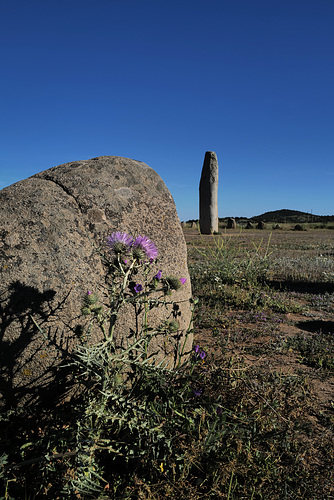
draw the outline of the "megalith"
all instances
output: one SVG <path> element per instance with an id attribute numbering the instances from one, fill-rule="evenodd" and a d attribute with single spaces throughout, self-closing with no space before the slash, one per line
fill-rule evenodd
<path id="1" fill-rule="evenodd" d="M 237 228 L 237 224 L 235 218 L 229 217 L 227 221 L 227 229 L 235 229 Z"/>
<path id="2" fill-rule="evenodd" d="M 218 163 L 216 154 L 211 151 L 207 151 L 205 154 L 199 188 L 199 212 L 200 232 L 203 234 L 210 234 L 218 231 Z"/>
<path id="3" fill-rule="evenodd" d="M 191 318 L 190 304 L 191 288 L 187 265 L 187 251 L 183 233 L 172 196 L 160 176 L 143 162 L 115 156 L 104 156 L 87 160 L 73 162 L 54 167 L 0 190 L 0 381 L 1 405 L 8 408 L 52 398 L 58 388 L 57 381 L 58 366 L 62 359 L 62 354 L 71 351 L 86 319 L 81 316 L 82 300 L 88 290 L 96 292 L 102 299 L 106 284 L 104 267 L 100 252 L 105 246 L 106 237 L 116 231 L 127 232 L 134 236 L 144 235 L 154 242 L 158 250 L 157 272 L 187 279 L 180 291 L 172 292 L 179 329 L 174 338 L 157 340 L 153 348 L 164 352 L 168 356 L 173 356 L 174 342 L 183 340 Z M 134 318 L 126 312 L 117 322 L 119 335 L 127 335 L 132 329 Z M 156 306 L 151 317 L 152 327 L 161 323 L 165 308 Z M 189 334 L 185 352 L 191 350 L 192 338 Z M 92 342 L 100 340 L 97 333 L 93 331 Z"/>

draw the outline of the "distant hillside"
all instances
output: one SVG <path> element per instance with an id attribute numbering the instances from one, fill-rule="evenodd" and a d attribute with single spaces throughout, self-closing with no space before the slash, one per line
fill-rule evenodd
<path id="1" fill-rule="evenodd" d="M 295 210 L 283 209 L 279 210 L 266 212 L 260 215 L 249 218 L 245 217 L 234 217 L 238 223 L 246 223 L 247 221 L 251 221 L 255 223 L 262 221 L 265 223 L 289 223 L 294 224 L 311 223 L 323 223 L 334 222 L 334 215 L 328 215 L 324 216 L 312 214 Z M 219 218 L 219 223 L 225 223 L 229 217 L 225 217 L 223 218 Z M 197 223 L 199 219 L 192 219 L 187 221 L 187 223 Z"/>
<path id="2" fill-rule="evenodd" d="M 253 217 L 250 219 L 256 222 L 261 221 L 265 222 L 286 223 L 291 223 L 324 222 L 334 222 L 334 215 L 329 216 L 322 216 L 303 212 L 295 210 L 281 209 L 282 210 L 270 211 L 265 213 L 261 215 Z"/>

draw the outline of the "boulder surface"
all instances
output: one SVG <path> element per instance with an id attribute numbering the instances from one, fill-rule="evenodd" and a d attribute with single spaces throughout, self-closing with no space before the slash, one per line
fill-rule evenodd
<path id="1" fill-rule="evenodd" d="M 134 236 L 145 235 L 156 244 L 160 256 L 155 268 L 165 274 L 187 279 L 181 290 L 172 293 L 178 307 L 179 338 L 185 335 L 191 316 L 189 303 L 191 288 L 187 265 L 187 254 L 185 241 L 172 196 L 159 175 L 151 168 L 142 162 L 114 156 L 104 156 L 89 160 L 67 163 L 44 171 L 0 191 L 0 267 L 1 271 L 0 298 L 0 360 L 1 364 L 0 385 L 3 406 L 8 408 L 45 400 L 51 401 L 54 395 L 62 392 L 57 376 L 59 364 L 73 347 L 83 322 L 81 314 L 82 298 L 88 290 L 102 294 L 105 283 L 105 268 L 97 248 L 104 248 L 106 236 L 116 231 L 124 231 Z M 126 336 L 133 326 L 133 316 L 127 312 L 119 320 L 118 334 Z M 152 326 L 159 324 L 166 313 L 162 307 L 155 309 Z M 164 351 L 167 339 L 160 339 L 157 349 Z M 190 334 L 185 351 L 191 349 L 192 339 Z M 99 339 L 97 333 L 92 336 L 94 341 Z"/>

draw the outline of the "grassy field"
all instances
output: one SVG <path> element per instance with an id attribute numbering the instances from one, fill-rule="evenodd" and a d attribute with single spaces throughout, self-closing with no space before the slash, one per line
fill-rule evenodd
<path id="1" fill-rule="evenodd" d="M 289 226 L 278 230 L 222 230 L 222 235 L 210 236 L 199 235 L 196 229 L 184 228 L 194 300 L 194 349 L 189 364 L 174 374 L 158 374 L 147 372 L 141 380 L 139 392 L 131 392 L 131 398 L 123 400 L 123 420 L 127 420 L 127 426 L 122 428 L 121 438 L 133 455 L 129 458 L 120 455 L 112 460 L 112 451 L 96 453 L 94 465 L 101 476 L 101 492 L 84 495 L 77 490 L 64 487 L 76 473 L 73 457 L 65 452 L 71 449 L 69 435 L 75 431 L 69 415 L 65 423 L 54 416 L 52 437 L 48 442 L 59 455 L 58 460 L 42 467 L 40 462 L 12 470 L 5 474 L 3 499 L 20 498 L 177 499 L 290 499 L 329 500 L 334 498 L 334 231 L 306 226 L 304 231 L 293 231 Z M 21 450 L 21 461 L 40 455 L 34 444 Z M 35 431 L 44 447 L 46 428 L 39 427 Z"/>
<path id="2" fill-rule="evenodd" d="M 221 236 L 204 236 L 191 229 L 184 230 L 188 248 L 189 265 L 194 293 L 200 298 L 195 320 L 195 341 L 208 352 L 206 379 L 213 385 L 218 372 L 222 380 L 221 392 L 225 404 L 246 427 L 245 434 L 235 435 L 228 444 L 230 451 L 220 463 L 220 472 L 210 494 L 219 498 L 295 498 L 326 499 L 334 498 L 333 454 L 334 390 L 334 232 L 314 228 L 296 232 L 289 225 L 277 231 L 253 231 L 223 230 Z"/>

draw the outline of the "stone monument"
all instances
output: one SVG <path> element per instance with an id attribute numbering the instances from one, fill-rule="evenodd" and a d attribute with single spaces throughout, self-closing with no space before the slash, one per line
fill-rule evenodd
<path id="1" fill-rule="evenodd" d="M 227 229 L 236 229 L 237 227 L 236 221 L 235 218 L 230 218 L 232 217 L 228 218 L 227 223 Z"/>
<path id="2" fill-rule="evenodd" d="M 205 155 L 199 187 L 199 209 L 200 231 L 203 234 L 210 234 L 218 231 L 218 163 L 216 154 L 211 151 L 207 151 Z"/>

